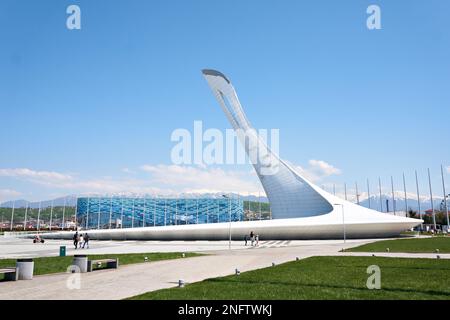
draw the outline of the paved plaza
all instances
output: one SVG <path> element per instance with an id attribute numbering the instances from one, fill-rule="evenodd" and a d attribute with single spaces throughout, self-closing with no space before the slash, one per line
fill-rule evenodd
<path id="1" fill-rule="evenodd" d="M 243 242 L 232 242 L 232 250 L 228 250 L 228 241 L 178 241 L 170 242 L 148 241 L 128 241 L 124 242 L 104 241 L 93 241 L 89 250 L 68 249 L 68 255 L 76 253 L 109 254 L 148 252 L 202 252 L 208 254 L 204 256 L 161 261 L 122 266 L 118 269 L 103 270 L 80 275 L 79 287 L 74 288 L 74 275 L 69 273 L 35 276 L 33 280 L 0 283 L 0 299 L 121 299 L 151 291 L 176 286 L 180 278 L 188 284 L 210 278 L 234 274 L 236 267 L 242 272 L 271 266 L 273 262 L 277 264 L 313 256 L 346 255 L 358 256 L 373 255 L 369 253 L 345 253 L 339 252 L 344 245 L 342 240 L 314 240 L 309 241 L 261 241 L 259 247 L 244 246 Z M 14 239 L 0 238 L 1 258 L 9 258 L 46 256 L 56 256 L 60 245 L 71 245 L 65 241 L 48 241 L 44 244 L 32 244 L 30 239 Z M 376 256 L 436 258 L 435 254 L 380 253 Z M 349 240 L 345 246 L 349 248 L 378 240 Z M 449 259 L 450 254 L 442 254 L 440 258 Z"/>
<path id="2" fill-rule="evenodd" d="M 115 254 L 138 253 L 163 252 L 205 252 L 229 250 L 229 241 L 96 241 L 90 240 L 90 249 L 79 249 L 75 250 L 72 241 L 64 240 L 46 240 L 44 244 L 33 244 L 32 239 L 4 238 L 0 237 L 0 259 L 13 258 L 26 258 L 58 256 L 60 246 L 66 246 L 67 250 L 67 255 L 82 254 Z M 287 241 L 281 240 L 279 241 L 260 241 L 258 248 L 301 247 L 310 246 L 319 247 L 323 245 L 337 244 L 339 248 L 343 242 L 342 240 L 305 240 Z M 256 249 L 251 247 L 249 240 L 247 246 L 244 245 L 244 241 L 231 241 L 231 250 L 243 250 Z M 347 240 L 348 245 L 372 242 L 374 240 Z"/>

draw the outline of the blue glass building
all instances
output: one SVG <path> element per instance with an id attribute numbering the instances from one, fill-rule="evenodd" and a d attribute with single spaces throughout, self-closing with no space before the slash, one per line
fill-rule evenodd
<path id="1" fill-rule="evenodd" d="M 78 226 L 85 229 L 134 228 L 173 225 L 202 224 L 224 222 L 229 222 L 231 217 L 231 221 L 244 221 L 244 215 L 243 200 L 234 198 L 185 198 L 181 199 L 165 198 L 151 198 L 141 197 L 137 198 L 123 197 L 86 197 L 77 199 L 77 222 Z"/>

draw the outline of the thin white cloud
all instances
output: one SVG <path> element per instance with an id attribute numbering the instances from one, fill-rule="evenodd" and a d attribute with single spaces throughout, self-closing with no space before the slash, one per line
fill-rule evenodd
<path id="1" fill-rule="evenodd" d="M 5 169 L 0 169 L 0 176 L 7 177 L 13 177 L 18 178 L 31 179 L 37 181 L 42 181 L 43 183 L 48 182 L 53 182 L 57 181 L 61 182 L 65 181 L 69 181 L 74 178 L 70 175 L 64 174 L 52 171 L 38 171 L 26 168 L 9 168 Z"/>
<path id="2" fill-rule="evenodd" d="M 247 171 L 235 171 L 212 168 L 205 168 L 190 166 L 164 165 L 146 165 L 141 167 L 141 176 L 136 175 L 116 178 L 112 177 L 104 177 L 83 179 L 77 175 L 73 176 L 68 174 L 51 171 L 38 171 L 24 168 L 16 169 L 0 169 L 0 177 L 12 177 L 18 179 L 50 189 L 79 194 L 146 194 L 165 195 L 181 193 L 210 193 L 229 192 L 258 194 L 262 189 L 254 173 Z M 2 197 L 10 199 L 17 196 L 11 193 Z"/>
<path id="3" fill-rule="evenodd" d="M 134 174 L 135 172 L 136 171 L 129 169 L 131 168 L 126 167 L 124 168 L 123 168 L 120 170 L 124 173 L 130 174 Z"/>
<path id="4" fill-rule="evenodd" d="M 311 159 L 313 160 L 309 160 L 310 167 L 315 171 L 322 175 L 322 176 L 339 175 L 341 174 L 341 170 L 326 162 L 322 160 L 317 160 Z"/>
<path id="5" fill-rule="evenodd" d="M 213 193 L 218 192 L 225 192 L 254 193 L 262 190 L 259 183 L 255 178 L 255 174 L 241 171 L 224 170 L 219 168 L 205 168 L 190 166 L 168 165 L 145 165 L 140 168 L 150 174 L 150 180 L 158 185 L 174 188 L 186 192 L 209 192 Z"/>
<path id="6" fill-rule="evenodd" d="M 339 175 L 343 172 L 341 170 L 326 162 L 321 160 L 312 159 L 308 161 L 308 167 L 304 168 L 300 166 L 296 166 L 296 167 L 300 174 L 301 174 L 313 182 L 318 182 L 327 177 L 334 175 Z"/>
<path id="7" fill-rule="evenodd" d="M 4 200 L 9 199 L 16 198 L 22 195 L 22 193 L 18 191 L 10 189 L 0 189 L 0 202 L 4 202 Z"/>

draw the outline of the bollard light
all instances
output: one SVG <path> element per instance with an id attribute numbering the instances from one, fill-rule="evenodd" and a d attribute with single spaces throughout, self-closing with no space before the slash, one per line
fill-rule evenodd
<path id="1" fill-rule="evenodd" d="M 149 258 L 148 260 L 148 257 L 144 257 L 144 261 L 147 262 L 148 262 Z"/>
<path id="2" fill-rule="evenodd" d="M 436 249 L 435 252 L 438 253 L 441 251 L 438 249 Z"/>
<path id="3" fill-rule="evenodd" d="M 185 257 L 185 253 L 182 253 L 182 257 L 184 258 Z"/>
<path id="4" fill-rule="evenodd" d="M 390 252 L 390 249 L 388 248 L 386 248 L 386 252 Z"/>
<path id="5" fill-rule="evenodd" d="M 239 276 L 240 274 L 240 270 L 236 268 L 235 271 L 235 275 Z"/>
<path id="6" fill-rule="evenodd" d="M 178 287 L 180 288 L 184 288 L 185 284 L 184 280 L 179 279 L 181 280 L 178 281 Z"/>

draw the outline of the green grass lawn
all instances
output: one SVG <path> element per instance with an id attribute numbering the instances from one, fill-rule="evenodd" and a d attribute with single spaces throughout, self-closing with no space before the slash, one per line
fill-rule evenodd
<path id="1" fill-rule="evenodd" d="M 388 240 L 372 243 L 349 249 L 346 249 L 346 251 L 355 252 L 386 252 L 388 247 L 390 252 L 422 253 L 435 253 L 438 248 L 440 253 L 450 253 L 450 237 L 434 237 L 432 238 L 418 238 L 402 239 Z"/>
<path id="2" fill-rule="evenodd" d="M 88 255 L 89 259 L 115 258 L 119 258 L 119 265 L 123 265 L 139 263 L 144 263 L 144 257 L 149 257 L 150 262 L 155 261 L 182 258 L 182 253 L 149 253 L 127 254 L 115 254 L 93 255 Z M 73 256 L 68 256 L 64 257 L 50 257 L 34 258 L 34 275 L 38 275 L 55 273 L 66 272 L 68 266 L 72 264 Z M 15 266 L 16 259 L 0 259 L 0 268 Z M 191 253 L 185 253 L 185 257 L 191 257 L 198 256 L 201 254 Z M 2 275 L 0 275 L 1 279 L 3 279 Z"/>
<path id="3" fill-rule="evenodd" d="M 243 273 L 239 276 L 230 276 L 210 279 L 200 282 L 187 285 L 183 288 L 175 288 L 159 290 L 134 297 L 129 299 L 171 299 L 191 300 L 210 299 L 243 299 L 258 300 L 263 299 L 278 300 L 324 299 L 450 299 L 450 260 L 368 257 L 313 257 L 306 259 L 287 263 L 277 266 Z M 378 265 L 381 269 L 381 290 L 369 290 L 366 286 L 366 282 L 369 276 L 366 272 L 369 265 Z"/>

